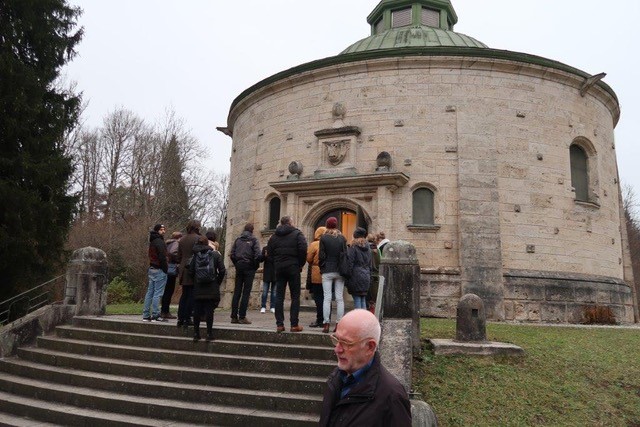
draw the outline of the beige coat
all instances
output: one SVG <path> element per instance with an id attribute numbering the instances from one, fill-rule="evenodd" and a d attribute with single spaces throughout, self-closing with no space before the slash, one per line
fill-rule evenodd
<path id="1" fill-rule="evenodd" d="M 311 266 L 311 282 L 314 284 L 322 284 L 322 276 L 320 271 L 319 262 L 319 240 L 326 230 L 326 227 L 322 226 L 315 231 L 314 237 L 314 241 L 308 246 L 307 252 L 307 256 L 306 260 Z"/>

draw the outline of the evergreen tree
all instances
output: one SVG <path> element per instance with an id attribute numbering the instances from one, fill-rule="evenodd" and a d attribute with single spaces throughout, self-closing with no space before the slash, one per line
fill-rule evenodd
<path id="1" fill-rule="evenodd" d="M 160 218 L 158 220 L 174 226 L 183 226 L 191 218 L 191 211 L 189 207 L 189 198 L 187 193 L 185 180 L 183 174 L 185 167 L 180 151 L 179 142 L 174 134 L 169 141 L 163 153 L 161 163 L 161 173 L 157 197 L 157 204 L 159 207 Z"/>
<path id="2" fill-rule="evenodd" d="M 65 0 L 0 0 L 0 279 L 0 300 L 49 278 L 59 263 L 76 200 L 66 193 L 72 168 L 70 159 L 64 155 L 63 136 L 76 125 L 80 104 L 80 97 L 57 86 L 60 69 L 75 55 L 74 48 L 82 36 L 82 29 L 76 29 L 77 19 L 81 12 L 79 8 L 69 6 Z"/>

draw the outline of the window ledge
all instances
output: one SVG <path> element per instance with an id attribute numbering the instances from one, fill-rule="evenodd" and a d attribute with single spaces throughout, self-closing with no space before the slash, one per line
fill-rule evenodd
<path id="1" fill-rule="evenodd" d="M 429 232 L 434 233 L 440 230 L 441 226 L 439 225 L 431 224 L 433 225 L 423 225 L 411 224 L 406 226 L 409 231 L 416 232 Z"/>
<path id="2" fill-rule="evenodd" d="M 600 208 L 600 204 L 596 203 L 597 202 L 586 201 L 574 199 L 574 202 L 579 205 L 589 208 L 598 209 Z"/>
<path id="3" fill-rule="evenodd" d="M 274 234 L 275 233 L 275 229 L 264 229 L 260 231 L 261 235 L 264 237 L 270 236 Z"/>

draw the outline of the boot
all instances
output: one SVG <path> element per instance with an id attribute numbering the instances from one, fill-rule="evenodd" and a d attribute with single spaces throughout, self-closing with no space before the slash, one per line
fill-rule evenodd
<path id="1" fill-rule="evenodd" d="M 193 340 L 194 342 L 198 342 L 201 338 L 200 336 L 199 329 L 196 329 L 194 332 L 194 336 Z"/>
<path id="2" fill-rule="evenodd" d="M 323 324 L 323 328 L 322 332 L 325 333 L 329 333 L 330 325 L 330 323 L 325 323 Z"/>
<path id="3" fill-rule="evenodd" d="M 208 331 L 207 333 L 206 340 L 208 342 L 210 342 L 214 340 L 213 334 L 212 331 Z"/>

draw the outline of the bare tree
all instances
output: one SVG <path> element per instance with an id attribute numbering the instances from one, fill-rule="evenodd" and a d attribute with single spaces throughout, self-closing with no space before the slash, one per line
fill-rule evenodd
<path id="1" fill-rule="evenodd" d="M 119 108 L 112 112 L 104 118 L 101 136 L 104 139 L 102 159 L 104 163 L 103 171 L 106 177 L 106 200 L 105 213 L 109 218 L 114 210 L 114 206 L 117 202 L 116 197 L 118 187 L 127 184 L 121 181 L 127 169 L 131 167 L 132 155 L 132 149 L 136 139 L 143 125 L 143 121 L 131 111 L 123 108 Z"/>

